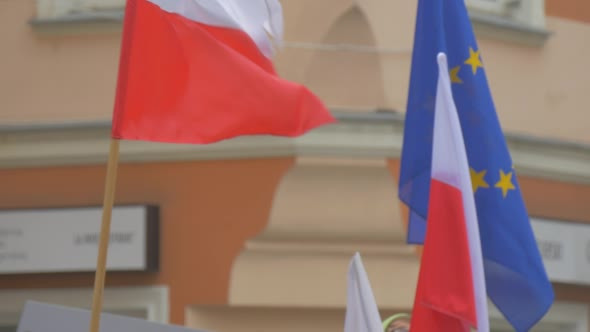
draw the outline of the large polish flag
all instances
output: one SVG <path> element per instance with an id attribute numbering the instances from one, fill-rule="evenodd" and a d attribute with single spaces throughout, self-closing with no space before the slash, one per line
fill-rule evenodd
<path id="1" fill-rule="evenodd" d="M 453 99 L 446 56 L 441 53 L 437 57 L 439 72 L 435 107 L 431 179 L 426 234 L 417 289 L 411 322 L 411 332 L 464 332 L 476 327 L 479 332 L 489 332 L 489 323 L 481 247 L 478 224 L 470 176 L 461 127 Z"/>
<path id="2" fill-rule="evenodd" d="M 271 59 L 275 44 L 280 43 L 283 29 L 282 9 L 278 0 L 127 0 L 118 81 L 113 118 L 112 137 L 117 138 L 182 143 L 209 143 L 236 136 L 262 134 L 285 136 L 297 136 L 313 128 L 334 120 L 321 101 L 303 86 L 277 77 Z"/>

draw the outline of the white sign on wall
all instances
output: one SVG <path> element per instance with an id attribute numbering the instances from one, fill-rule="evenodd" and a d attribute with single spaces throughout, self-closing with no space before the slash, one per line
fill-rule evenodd
<path id="1" fill-rule="evenodd" d="M 95 271 L 101 222 L 102 207 L 79 208 L 20 210 L 8 210 L 0 211 L 0 274 Z M 157 269 L 158 259 L 157 208 L 145 206 L 118 206 L 113 208 L 110 240 L 107 264 L 107 269 L 113 271 L 143 271 Z"/>
<path id="2" fill-rule="evenodd" d="M 531 222 L 544 263 L 547 272 L 551 281 L 575 284 L 590 284 L 590 224 L 584 224 L 570 223 L 536 218 L 532 218 Z"/>

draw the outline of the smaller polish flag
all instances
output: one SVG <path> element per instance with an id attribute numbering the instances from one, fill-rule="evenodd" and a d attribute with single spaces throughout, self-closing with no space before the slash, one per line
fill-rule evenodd
<path id="1" fill-rule="evenodd" d="M 357 252 L 350 261 L 347 282 L 347 304 L 345 318 L 344 332 L 382 332 L 383 329 L 378 309 L 370 283 L 359 253 Z"/>
<path id="2" fill-rule="evenodd" d="M 437 58 L 439 70 L 434 122 L 431 181 L 426 233 L 419 277 L 411 323 L 411 332 L 468 332 L 472 326 L 480 332 L 489 332 L 489 323 L 481 247 L 478 224 L 470 176 L 461 127 L 452 95 L 446 55 L 440 52 Z"/>
<path id="3" fill-rule="evenodd" d="M 241 135 L 259 135 L 298 136 L 313 128 L 334 121 L 322 102 L 304 86 L 279 78 L 271 60 L 274 44 L 280 44 L 283 30 L 282 8 L 278 0 L 127 0 L 123 32 L 117 89 L 112 125 L 112 138 L 181 143 L 210 143 Z"/>

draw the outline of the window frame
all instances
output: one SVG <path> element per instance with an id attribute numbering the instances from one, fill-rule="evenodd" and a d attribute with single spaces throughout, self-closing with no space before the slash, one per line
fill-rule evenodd
<path id="1" fill-rule="evenodd" d="M 0 290 L 0 325 L 17 325 L 23 308 L 28 300 L 80 308 L 89 309 L 92 302 L 93 288 L 44 288 L 42 289 L 8 289 Z M 155 322 L 167 324 L 169 319 L 169 304 L 168 287 L 162 286 L 144 286 L 140 287 L 120 287 L 104 288 L 103 312 L 145 312 L 145 319 Z"/>

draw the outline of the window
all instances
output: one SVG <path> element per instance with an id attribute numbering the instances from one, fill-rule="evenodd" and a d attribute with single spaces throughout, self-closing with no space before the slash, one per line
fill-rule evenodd
<path id="1" fill-rule="evenodd" d="M 508 41 L 532 45 L 542 45 L 550 34 L 546 29 L 545 18 L 545 7 L 544 0 L 465 0 L 472 21 L 477 34 L 482 34 Z"/>
<path id="2" fill-rule="evenodd" d="M 140 318 L 162 323 L 168 323 L 168 287 L 159 287 L 126 287 L 106 288 L 104 297 L 103 312 Z M 88 308 L 92 302 L 93 289 L 88 288 L 73 288 L 69 289 L 14 289 L 0 290 L 0 332 L 14 332 L 19 319 L 21 310 L 27 300 L 31 300 L 74 307 Z"/>
<path id="3" fill-rule="evenodd" d="M 36 20 L 57 20 L 83 16 L 90 16 L 94 14 L 100 15 L 105 13 L 120 12 L 123 10 L 125 4 L 125 0 L 37 0 L 37 11 Z"/>
<path id="4" fill-rule="evenodd" d="M 524 26 L 541 29 L 545 28 L 545 19 L 544 0 L 465 0 L 468 7 L 475 16 L 488 16 L 502 19 L 502 18 Z"/>

